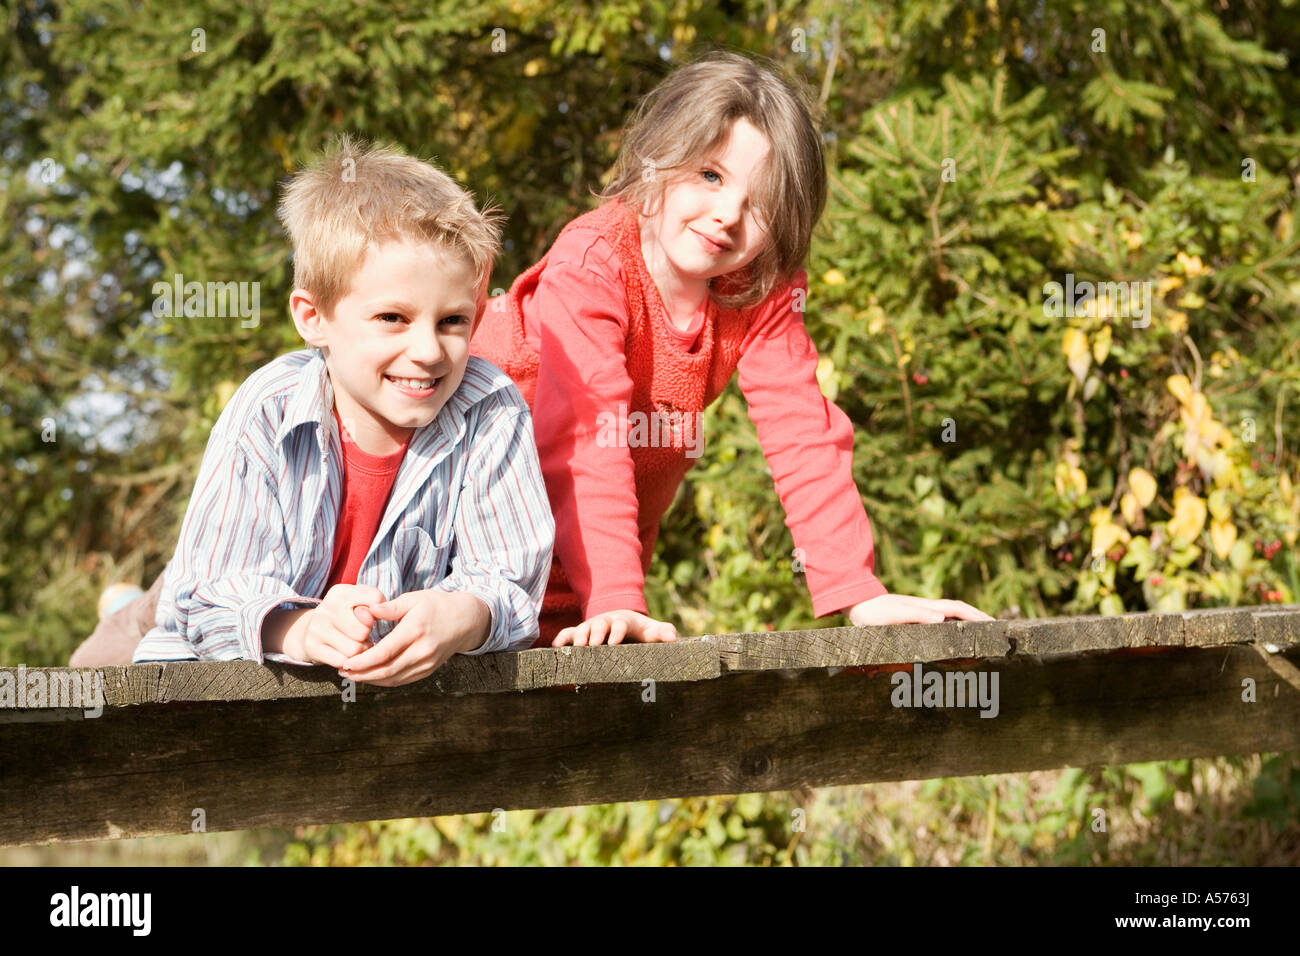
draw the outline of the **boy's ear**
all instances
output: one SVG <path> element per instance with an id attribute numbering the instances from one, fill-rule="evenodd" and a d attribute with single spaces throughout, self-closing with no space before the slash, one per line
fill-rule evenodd
<path id="1" fill-rule="evenodd" d="M 291 314 L 298 333 L 307 344 L 322 349 L 327 346 L 323 325 L 326 320 L 325 316 L 317 308 L 311 293 L 304 289 L 298 288 L 291 293 L 289 302 Z"/>
<path id="2" fill-rule="evenodd" d="M 489 294 L 491 276 L 490 271 L 476 291 L 475 300 L 475 313 L 471 327 L 470 338 L 472 339 L 474 334 L 480 327 L 486 310 Z"/>

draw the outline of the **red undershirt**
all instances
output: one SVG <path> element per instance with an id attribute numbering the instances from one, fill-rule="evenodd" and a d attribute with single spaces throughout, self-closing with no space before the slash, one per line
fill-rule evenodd
<path id="1" fill-rule="evenodd" d="M 343 499 L 335 534 L 332 564 L 325 590 L 337 584 L 355 584 L 359 570 L 374 540 L 409 442 L 403 444 L 401 449 L 389 455 L 377 456 L 362 451 L 354 441 L 350 440 L 335 407 L 334 412 L 343 450 Z"/>

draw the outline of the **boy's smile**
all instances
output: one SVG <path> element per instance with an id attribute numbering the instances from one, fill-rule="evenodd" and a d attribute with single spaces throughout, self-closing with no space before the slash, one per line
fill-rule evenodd
<path id="1" fill-rule="evenodd" d="M 370 246 L 346 293 L 326 317 L 316 310 L 305 290 L 295 290 L 290 303 L 300 332 L 308 343 L 323 348 L 340 420 L 362 451 L 380 456 L 399 450 L 415 429 L 430 424 L 462 381 L 468 358 L 470 337 L 480 306 L 471 260 L 430 242 L 403 239 Z"/>

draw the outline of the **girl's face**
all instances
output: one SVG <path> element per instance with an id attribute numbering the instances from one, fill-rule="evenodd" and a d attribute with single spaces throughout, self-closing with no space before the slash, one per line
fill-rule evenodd
<path id="1" fill-rule="evenodd" d="M 709 280 L 747 266 L 759 253 L 767 240 L 766 225 L 758 220 L 750 198 L 759 170 L 772 149 L 765 135 L 743 117 L 735 120 L 721 147 L 663 192 L 663 200 L 654 216 L 643 219 L 641 229 L 643 258 L 657 283 L 666 278 L 677 289 L 704 297 Z"/>

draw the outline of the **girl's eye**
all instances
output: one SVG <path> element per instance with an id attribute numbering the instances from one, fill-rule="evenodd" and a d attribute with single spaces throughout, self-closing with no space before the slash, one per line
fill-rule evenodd
<path id="1" fill-rule="evenodd" d="M 710 169 L 705 169 L 701 171 L 702 176 L 704 176 L 708 182 L 715 184 L 721 183 L 721 177 L 714 171 Z M 714 178 L 711 180 L 707 178 L 710 176 Z"/>
<path id="2" fill-rule="evenodd" d="M 441 321 L 456 326 L 468 324 L 470 321 L 469 317 L 459 314 L 446 317 Z"/>

